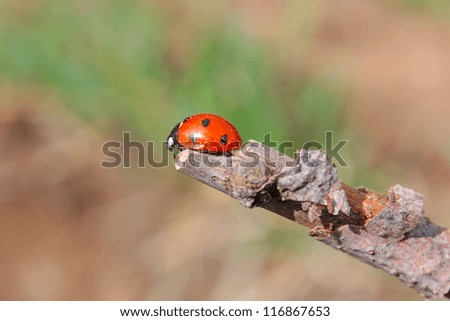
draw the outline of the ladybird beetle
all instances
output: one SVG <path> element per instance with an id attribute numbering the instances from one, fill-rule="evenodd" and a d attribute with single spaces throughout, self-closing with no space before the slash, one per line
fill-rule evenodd
<path id="1" fill-rule="evenodd" d="M 211 154 L 224 155 L 230 155 L 232 150 L 239 149 L 243 143 L 237 130 L 233 125 L 223 118 L 217 115 L 211 114 L 197 114 L 188 117 L 173 128 L 168 137 L 166 145 L 168 150 L 173 151 L 174 147 L 181 149 L 190 149 Z"/>

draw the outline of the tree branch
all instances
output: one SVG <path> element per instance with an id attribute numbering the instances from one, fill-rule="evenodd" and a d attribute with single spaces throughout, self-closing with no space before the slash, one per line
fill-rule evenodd
<path id="1" fill-rule="evenodd" d="M 249 141 L 240 151 L 229 157 L 212 155 L 186 150 L 182 151 L 175 159 L 176 169 L 240 201 L 242 205 L 251 208 L 256 206 L 261 207 L 308 227 L 312 237 L 330 246 L 397 277 L 408 286 L 413 288 L 426 298 L 433 299 L 449 296 L 450 284 L 450 232 L 430 222 L 424 215 L 422 195 L 399 185 L 390 188 L 386 196 L 363 188 L 354 188 L 340 182 L 334 164 L 328 159 L 323 151 L 313 150 L 300 150 L 294 159 L 280 153 L 276 150 L 254 141 Z"/>

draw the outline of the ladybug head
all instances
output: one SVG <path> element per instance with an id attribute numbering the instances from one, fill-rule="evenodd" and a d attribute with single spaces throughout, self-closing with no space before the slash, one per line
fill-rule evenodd
<path id="1" fill-rule="evenodd" d="M 178 141 L 178 134 L 179 124 L 172 129 L 168 137 L 167 136 L 166 147 L 167 149 L 172 152 L 175 146 L 179 146 Z"/>

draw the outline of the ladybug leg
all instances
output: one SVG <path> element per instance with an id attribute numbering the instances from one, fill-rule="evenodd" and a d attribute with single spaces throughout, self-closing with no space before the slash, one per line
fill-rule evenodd
<path id="1" fill-rule="evenodd" d="M 185 148 L 180 145 L 175 145 L 171 151 L 173 155 L 174 159 L 184 150 L 187 148 Z"/>

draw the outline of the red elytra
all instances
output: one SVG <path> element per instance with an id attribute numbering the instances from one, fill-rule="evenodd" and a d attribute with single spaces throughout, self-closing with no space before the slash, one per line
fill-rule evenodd
<path id="1" fill-rule="evenodd" d="M 215 154 L 228 154 L 232 151 L 240 148 L 242 144 L 242 140 L 239 133 L 235 127 L 224 118 L 214 114 L 198 114 L 188 117 L 173 128 L 167 139 L 167 147 L 171 152 L 175 146 L 181 149 L 190 149 Z"/>

